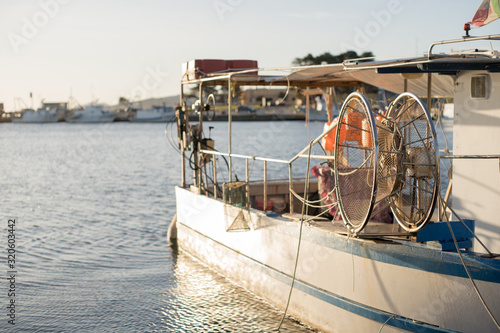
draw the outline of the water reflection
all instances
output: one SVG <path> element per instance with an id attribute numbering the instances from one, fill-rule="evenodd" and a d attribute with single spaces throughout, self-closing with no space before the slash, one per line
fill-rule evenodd
<path id="1" fill-rule="evenodd" d="M 175 212 L 174 186 L 180 182 L 178 154 L 167 143 L 164 136 L 164 124 L 142 124 L 114 123 L 105 127 L 89 124 L 75 125 L 63 124 L 1 124 L 0 145 L 2 152 L 0 180 L 3 189 L 2 206 L 4 216 L 18 217 L 20 222 L 17 232 L 19 261 L 19 323 L 13 332 L 180 332 L 272 332 L 278 327 L 282 312 L 213 271 L 175 246 L 167 244 L 168 225 Z M 307 145 L 307 131 L 302 122 L 262 123 L 235 123 L 235 137 L 240 136 L 240 146 L 233 147 L 236 153 L 251 153 L 287 159 Z M 218 128 L 212 132 L 218 150 L 227 152 L 225 123 L 211 123 Z M 309 332 L 309 328 L 290 319 L 283 322 L 282 331 L 295 332 Z M 322 123 L 311 125 L 311 138 L 322 132 Z M 252 177 L 262 178 L 262 165 L 255 164 Z M 297 175 L 305 172 L 305 160 L 293 167 Z M 270 168 L 272 176 L 287 177 L 287 171 Z M 248 146 L 242 144 L 254 137 L 261 138 Z M 235 166 L 237 173 L 244 176 L 244 166 Z M 0 325 L 0 331 L 7 331 L 3 321 Z M 90 141 L 87 136 L 94 133 L 99 133 Z"/>
<path id="2" fill-rule="evenodd" d="M 283 313 L 258 297 L 228 280 L 199 261 L 175 245 L 171 245 L 170 249 L 174 266 L 174 285 L 170 286 L 163 295 L 162 304 L 159 315 L 162 326 L 154 328 L 154 331 L 164 329 L 174 329 L 178 331 L 203 332 L 276 332 Z M 280 330 L 282 332 L 315 332 L 312 329 L 292 319 L 286 318 Z"/>

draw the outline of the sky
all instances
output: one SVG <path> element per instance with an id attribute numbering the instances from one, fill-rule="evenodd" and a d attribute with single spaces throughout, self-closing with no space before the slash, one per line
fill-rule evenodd
<path id="1" fill-rule="evenodd" d="M 351 49 L 359 53 L 370 51 L 378 57 L 400 56 L 426 52 L 431 42 L 460 38 L 463 34 L 463 24 L 471 20 L 482 0 L 461 1 L 457 0 L 372 0 L 368 1 L 270 0 L 138 0 L 37 0 L 3 1 L 0 5 L 0 100 L 8 111 L 31 106 L 30 91 L 33 97 L 33 107 L 38 107 L 42 99 L 48 102 L 67 101 L 71 96 L 83 105 L 95 101 L 112 105 L 122 96 L 132 100 L 175 95 L 180 92 L 181 64 L 192 59 L 257 59 L 260 67 L 288 67 L 294 59 L 309 54 L 317 55 L 327 52 L 337 54 Z M 487 35 L 500 33 L 500 19 L 484 27 L 472 30 L 472 35 Z"/>

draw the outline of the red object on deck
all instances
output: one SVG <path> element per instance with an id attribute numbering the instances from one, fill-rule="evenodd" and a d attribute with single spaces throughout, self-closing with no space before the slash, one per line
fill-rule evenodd
<path id="1" fill-rule="evenodd" d="M 184 81 L 204 78 L 211 74 L 219 73 L 221 74 L 259 68 L 257 60 L 233 60 L 211 59 L 195 59 L 183 64 L 182 67 Z M 257 71 L 253 71 L 245 74 L 252 75 L 257 75 Z"/>
<path id="2" fill-rule="evenodd" d="M 264 211 L 264 200 L 262 199 L 257 199 L 256 201 L 256 205 L 258 210 Z M 271 211 L 273 208 L 273 202 L 271 199 L 267 199 L 267 202 L 266 211 Z"/>

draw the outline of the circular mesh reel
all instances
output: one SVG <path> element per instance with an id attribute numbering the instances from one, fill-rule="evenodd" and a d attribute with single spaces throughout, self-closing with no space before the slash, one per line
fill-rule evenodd
<path id="1" fill-rule="evenodd" d="M 403 93 L 391 104 L 387 113 L 387 117 L 400 141 L 401 139 L 398 159 L 401 161 L 394 190 L 387 200 L 398 223 L 406 230 L 410 232 L 415 232 L 423 228 L 430 219 L 434 210 L 439 184 L 439 163 L 436 134 L 434 126 L 427 108 L 417 96 L 411 93 Z"/>
<path id="2" fill-rule="evenodd" d="M 334 169 L 338 207 L 343 220 L 350 232 L 356 233 L 362 230 L 369 220 L 377 190 L 375 185 L 376 181 L 378 153 L 378 139 L 377 132 L 374 128 L 375 120 L 371 109 L 365 97 L 361 94 L 355 92 L 348 96 L 340 111 L 336 131 L 334 150 Z"/>

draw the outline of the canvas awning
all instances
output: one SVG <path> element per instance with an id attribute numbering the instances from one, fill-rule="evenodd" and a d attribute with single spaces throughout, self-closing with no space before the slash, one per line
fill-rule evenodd
<path id="1" fill-rule="evenodd" d="M 310 87 L 357 86 L 364 84 L 369 84 L 382 89 L 399 94 L 404 92 L 405 77 L 407 81 L 407 91 L 414 93 L 421 97 L 427 97 L 427 89 L 429 77 L 431 75 L 432 85 L 431 97 L 452 97 L 454 89 L 453 75 L 462 70 L 473 69 L 477 70 L 478 66 L 488 71 L 497 71 L 500 67 L 500 61 L 496 59 L 439 58 L 430 60 L 426 57 L 378 62 L 346 62 L 339 64 L 269 69 L 259 69 L 258 75 L 249 75 L 244 72 L 207 75 L 204 79 L 188 81 L 182 83 L 197 83 L 202 82 L 207 85 L 227 85 L 229 76 L 236 85 L 251 86 L 265 85 L 269 86 Z"/>

